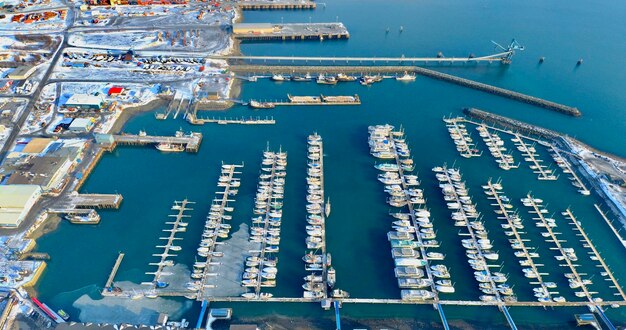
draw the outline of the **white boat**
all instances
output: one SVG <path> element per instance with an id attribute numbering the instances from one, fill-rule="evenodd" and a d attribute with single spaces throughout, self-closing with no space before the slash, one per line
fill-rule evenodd
<path id="1" fill-rule="evenodd" d="M 285 81 L 286 79 L 283 75 L 279 74 L 276 74 L 271 77 L 271 80 L 276 81 Z"/>
<path id="2" fill-rule="evenodd" d="M 416 77 L 414 74 L 409 74 L 408 72 L 404 72 L 404 75 L 400 76 L 396 76 L 395 79 L 398 81 L 415 81 Z"/>
<path id="3" fill-rule="evenodd" d="M 160 143 L 156 145 L 156 149 L 163 152 L 180 152 L 184 151 L 185 147 L 181 144 L 164 143 Z"/>

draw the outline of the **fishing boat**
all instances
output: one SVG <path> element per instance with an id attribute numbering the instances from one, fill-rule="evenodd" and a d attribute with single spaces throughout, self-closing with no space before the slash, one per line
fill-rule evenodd
<path id="1" fill-rule="evenodd" d="M 320 74 L 317 79 L 316 82 L 319 84 L 333 85 L 337 84 L 337 80 L 334 76 L 326 77 L 324 75 Z"/>
<path id="2" fill-rule="evenodd" d="M 357 79 L 356 77 L 350 76 L 347 75 L 343 73 L 339 73 L 336 77 L 337 80 L 341 82 L 349 82 L 356 81 Z"/>
<path id="3" fill-rule="evenodd" d="M 403 76 L 397 76 L 394 78 L 398 81 L 415 81 L 416 77 L 414 74 L 409 74 L 409 73 L 405 71 Z"/>
<path id="4" fill-rule="evenodd" d="M 184 147 L 182 144 L 164 143 L 160 143 L 156 145 L 156 149 L 163 152 L 180 152 L 184 151 Z"/>
<path id="5" fill-rule="evenodd" d="M 327 283 L 330 288 L 333 288 L 336 282 L 336 272 L 334 268 L 332 267 L 330 267 L 327 272 Z"/>
<path id="6" fill-rule="evenodd" d="M 275 108 L 275 104 L 271 102 L 261 102 L 253 100 L 251 100 L 248 104 L 251 108 L 258 109 L 270 109 Z"/>

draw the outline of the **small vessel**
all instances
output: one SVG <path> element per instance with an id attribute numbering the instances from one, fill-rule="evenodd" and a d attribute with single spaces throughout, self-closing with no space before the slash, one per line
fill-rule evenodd
<path id="1" fill-rule="evenodd" d="M 249 103 L 249 105 L 251 108 L 258 109 L 270 109 L 275 108 L 275 104 L 271 102 L 261 102 L 253 100 L 252 99 Z"/>
<path id="2" fill-rule="evenodd" d="M 394 78 L 398 81 L 415 81 L 416 77 L 416 76 L 405 71 L 403 76 L 397 76 Z"/>
<path id="3" fill-rule="evenodd" d="M 248 293 L 243 293 L 241 296 L 244 298 L 248 299 L 252 299 L 256 298 L 256 294 L 251 292 L 246 292 Z"/>
<path id="4" fill-rule="evenodd" d="M 184 151 L 184 147 L 182 144 L 164 143 L 160 143 L 156 145 L 156 149 L 163 152 L 180 152 Z"/>
<path id="5" fill-rule="evenodd" d="M 357 79 L 356 77 L 350 76 L 347 75 L 343 73 L 339 73 L 336 78 L 338 81 L 343 82 L 349 82 L 356 81 Z"/>
<path id="6" fill-rule="evenodd" d="M 63 309 L 59 309 L 57 312 L 57 313 L 64 321 L 68 321 L 69 320 L 69 316 Z"/>
<path id="7" fill-rule="evenodd" d="M 285 81 L 286 79 L 283 75 L 279 74 L 274 74 L 276 75 L 272 75 L 271 80 L 276 81 Z"/>
<path id="8" fill-rule="evenodd" d="M 330 288 L 333 288 L 336 282 L 336 272 L 334 268 L 332 267 L 330 267 L 327 272 L 327 283 Z"/>
<path id="9" fill-rule="evenodd" d="M 331 205 L 329 199 L 327 199 L 327 202 L 325 204 L 325 216 L 328 217 L 329 217 L 331 210 Z"/>

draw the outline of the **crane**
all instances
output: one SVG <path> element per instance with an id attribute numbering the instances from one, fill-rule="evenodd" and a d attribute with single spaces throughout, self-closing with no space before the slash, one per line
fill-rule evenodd
<path id="1" fill-rule="evenodd" d="M 491 42 L 495 45 L 494 49 L 496 50 L 500 50 L 504 51 L 504 54 L 501 59 L 503 64 L 510 64 L 512 56 L 514 55 L 516 50 L 524 51 L 524 47 L 515 40 L 517 39 L 513 39 L 507 47 L 505 47 L 496 42 L 492 40 Z"/>

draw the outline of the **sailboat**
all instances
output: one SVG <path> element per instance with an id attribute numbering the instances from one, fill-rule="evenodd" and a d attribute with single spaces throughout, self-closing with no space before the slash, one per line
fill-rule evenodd
<path id="1" fill-rule="evenodd" d="M 331 211 L 331 205 L 328 197 L 326 204 L 325 202 L 325 216 L 328 217 Z"/>

